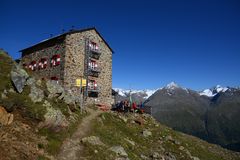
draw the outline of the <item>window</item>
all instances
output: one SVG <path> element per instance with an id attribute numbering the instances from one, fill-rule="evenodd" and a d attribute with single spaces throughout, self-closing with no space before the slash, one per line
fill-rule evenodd
<path id="1" fill-rule="evenodd" d="M 45 58 L 41 58 L 38 64 L 39 71 L 41 69 L 45 69 L 47 66 L 47 59 Z"/>
<path id="2" fill-rule="evenodd" d="M 88 88 L 91 90 L 97 90 L 98 87 L 96 81 L 94 80 L 89 80 L 88 84 Z"/>
<path id="3" fill-rule="evenodd" d="M 32 61 L 29 65 L 28 68 L 33 71 L 35 71 L 37 69 L 37 65 L 36 61 Z"/>
<path id="4" fill-rule="evenodd" d="M 92 50 L 99 50 L 99 46 L 94 42 L 90 42 L 89 44 L 89 48 Z"/>
<path id="5" fill-rule="evenodd" d="M 53 55 L 51 59 L 51 67 L 57 66 L 60 65 L 60 59 L 61 61 L 60 56 L 59 54 L 55 54 L 57 55 Z"/>
<path id="6" fill-rule="evenodd" d="M 97 62 L 93 60 L 90 60 L 89 64 L 89 68 L 95 70 L 98 68 Z"/>
<path id="7" fill-rule="evenodd" d="M 58 77 L 54 77 L 56 76 L 52 77 L 51 76 L 51 80 L 56 81 L 58 84 L 58 79 L 59 81 Z"/>

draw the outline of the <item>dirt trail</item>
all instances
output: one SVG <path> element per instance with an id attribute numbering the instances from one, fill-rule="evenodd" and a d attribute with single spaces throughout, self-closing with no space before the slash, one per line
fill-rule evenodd
<path id="1" fill-rule="evenodd" d="M 77 157 L 77 153 L 81 152 L 83 149 L 83 147 L 80 142 L 81 142 L 81 139 L 85 137 L 89 132 L 91 129 L 91 121 L 95 119 L 103 111 L 88 109 L 89 114 L 90 113 L 87 117 L 83 118 L 81 123 L 79 125 L 77 131 L 73 134 L 71 138 L 69 138 L 64 141 L 59 154 L 57 155 L 56 159 L 59 160 L 77 160 L 81 159 L 81 157 Z"/>

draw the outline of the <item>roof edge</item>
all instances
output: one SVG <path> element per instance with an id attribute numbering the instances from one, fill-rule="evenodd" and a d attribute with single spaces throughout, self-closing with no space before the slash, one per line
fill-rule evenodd
<path id="1" fill-rule="evenodd" d="M 70 30 L 70 31 L 56 36 L 48 39 L 46 40 L 44 40 L 29 47 L 23 49 L 18 52 L 23 52 L 27 50 L 38 46 L 42 44 L 46 43 L 50 41 L 55 40 L 59 38 L 64 37 L 64 39 L 66 35 L 77 33 L 83 32 L 91 30 L 95 30 L 96 32 L 104 42 L 111 51 L 113 54 L 114 52 L 113 50 L 103 37 L 100 33 L 96 28 L 97 27 L 89 27 L 91 28 L 87 28 L 78 30 Z"/>

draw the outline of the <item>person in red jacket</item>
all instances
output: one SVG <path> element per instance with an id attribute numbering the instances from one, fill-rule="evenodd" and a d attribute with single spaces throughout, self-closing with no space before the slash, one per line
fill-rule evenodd
<path id="1" fill-rule="evenodd" d="M 135 112 L 137 110 L 137 106 L 135 102 L 133 102 L 132 105 L 133 112 Z"/>

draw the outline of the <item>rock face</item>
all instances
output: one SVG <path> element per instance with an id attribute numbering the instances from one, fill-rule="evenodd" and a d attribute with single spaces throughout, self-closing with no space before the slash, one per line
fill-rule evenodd
<path id="1" fill-rule="evenodd" d="M 22 92 L 24 87 L 26 83 L 26 81 L 29 76 L 26 71 L 19 66 L 20 65 L 15 65 L 12 70 L 11 73 L 11 79 L 17 91 L 20 93 Z"/>
<path id="2" fill-rule="evenodd" d="M 9 125 L 13 122 L 13 118 L 14 118 L 13 114 L 8 113 L 4 108 L 0 106 L 0 125 Z"/>
<path id="3" fill-rule="evenodd" d="M 76 80 L 82 77 L 86 77 L 85 66 L 89 66 L 85 61 L 86 38 L 97 44 L 99 48 L 100 55 L 98 58 L 91 53 L 90 55 L 99 68 L 101 68 L 100 72 L 96 72 L 91 70 L 88 70 L 89 80 L 94 81 L 98 85 L 99 90 L 93 90 L 88 92 L 88 97 L 86 100 L 87 103 L 101 103 L 110 106 L 113 100 L 112 99 L 112 51 L 106 43 L 95 29 L 87 29 L 87 30 L 66 34 L 59 36 L 58 40 L 52 39 L 47 41 L 38 48 L 31 48 L 31 50 L 26 49 L 22 51 L 23 53 L 23 64 L 26 66 L 30 65 L 33 62 L 39 62 L 43 58 L 45 58 L 47 63 L 46 68 L 40 69 L 35 69 L 33 73 L 44 79 L 53 79 L 57 81 L 64 89 L 70 93 L 75 95 L 79 95 L 80 91 L 79 87 L 76 87 Z M 58 55 L 60 58 L 60 64 L 55 66 L 51 66 L 51 60 L 54 55 Z"/>

